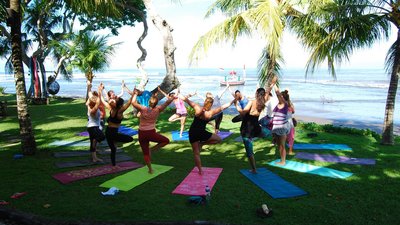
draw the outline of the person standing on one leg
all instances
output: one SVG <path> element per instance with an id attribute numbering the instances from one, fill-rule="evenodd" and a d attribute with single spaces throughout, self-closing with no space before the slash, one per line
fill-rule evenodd
<path id="1" fill-rule="evenodd" d="M 195 116 L 189 130 L 189 140 L 191 144 L 194 156 L 195 165 L 198 169 L 199 174 L 203 174 L 201 161 L 200 156 L 200 152 L 203 145 L 210 144 L 216 144 L 222 141 L 220 137 L 217 134 L 206 131 L 206 126 L 209 120 L 215 115 L 221 112 L 225 109 L 229 107 L 234 101 L 234 100 L 221 106 L 218 108 L 211 109 L 213 102 L 213 98 L 209 97 L 206 98 L 202 107 L 188 99 L 188 98 L 181 95 L 179 97 L 184 101 L 191 107 L 195 110 Z"/>
<path id="2" fill-rule="evenodd" d="M 139 127 L 139 142 L 144 156 L 144 160 L 148 168 L 148 172 L 151 174 L 153 173 L 153 169 L 151 163 L 151 153 L 158 150 L 168 144 L 169 144 L 170 140 L 156 131 L 155 126 L 157 119 L 160 114 L 175 98 L 171 97 L 170 96 L 164 104 L 158 106 L 158 98 L 154 94 L 150 97 L 149 104 L 148 102 L 149 107 L 142 105 L 137 102 L 137 95 L 139 92 L 138 90 L 134 90 L 132 101 L 133 107 L 137 109 L 140 113 L 139 120 L 140 120 Z M 150 142 L 156 142 L 157 144 L 150 149 Z"/>
<path id="3" fill-rule="evenodd" d="M 115 101 L 106 102 L 100 95 L 102 101 L 106 108 L 110 111 L 110 115 L 107 120 L 108 125 L 107 125 L 105 133 L 107 142 L 111 150 L 111 161 L 113 166 L 116 166 L 116 142 L 121 142 L 125 143 L 134 141 L 132 137 L 118 132 L 120 126 L 123 119 L 123 113 L 131 104 L 133 94 L 128 102 L 124 104 L 123 98 L 119 98 L 117 97 Z M 104 85 L 101 83 L 99 87 L 101 91 L 104 89 Z"/>
<path id="4" fill-rule="evenodd" d="M 99 107 L 101 101 L 97 91 L 92 92 L 91 89 L 92 85 L 88 81 L 88 97 L 89 97 L 86 103 L 87 109 L 88 121 L 87 126 L 87 130 L 89 134 L 90 144 L 90 149 L 92 160 L 92 162 L 102 162 L 103 160 L 97 157 L 96 150 L 97 144 L 105 139 L 105 137 L 101 129 L 100 130 L 101 113 Z"/>

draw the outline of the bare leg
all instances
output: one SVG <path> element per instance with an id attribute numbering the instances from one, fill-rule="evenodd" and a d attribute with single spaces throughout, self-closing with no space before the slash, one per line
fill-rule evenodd
<path id="1" fill-rule="evenodd" d="M 277 136 L 277 142 L 281 158 L 281 161 L 276 164 L 282 165 L 285 165 L 286 163 L 286 151 L 285 147 L 286 139 L 286 135 L 281 135 L 283 136 Z"/>
<path id="2" fill-rule="evenodd" d="M 249 157 L 248 157 L 250 165 L 252 169 L 251 170 L 252 173 L 255 174 L 257 173 L 256 169 L 256 165 L 254 155 L 253 155 Z"/>
<path id="3" fill-rule="evenodd" d="M 223 141 L 222 140 L 217 134 L 212 134 L 212 135 L 208 140 L 203 143 L 203 145 L 207 145 L 206 144 L 208 145 L 217 144 Z"/>
<path id="4" fill-rule="evenodd" d="M 184 117 L 180 117 L 181 122 L 180 137 L 182 137 L 182 134 L 183 132 L 186 119 L 186 116 L 182 116 Z"/>
<path id="5" fill-rule="evenodd" d="M 198 140 L 197 142 L 191 143 L 193 151 L 194 157 L 195 165 L 198 169 L 199 170 L 199 174 L 201 175 L 203 174 L 201 162 L 200 155 L 200 145 Z"/>

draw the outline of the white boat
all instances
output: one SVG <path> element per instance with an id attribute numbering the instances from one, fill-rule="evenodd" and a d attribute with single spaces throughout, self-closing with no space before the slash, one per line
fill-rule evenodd
<path id="1" fill-rule="evenodd" d="M 237 74 L 237 72 L 233 70 L 229 72 L 229 75 L 225 75 L 224 80 L 220 81 L 220 86 L 228 86 L 226 85 L 233 86 L 244 85 L 245 83 L 246 75 L 245 66 L 243 66 L 243 74 L 241 75 Z"/>

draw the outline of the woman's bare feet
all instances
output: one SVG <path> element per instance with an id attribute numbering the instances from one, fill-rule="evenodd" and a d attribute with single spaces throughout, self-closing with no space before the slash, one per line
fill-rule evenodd
<path id="1" fill-rule="evenodd" d="M 284 166 L 286 164 L 285 161 L 279 161 L 281 162 L 276 162 L 276 164 Z"/>

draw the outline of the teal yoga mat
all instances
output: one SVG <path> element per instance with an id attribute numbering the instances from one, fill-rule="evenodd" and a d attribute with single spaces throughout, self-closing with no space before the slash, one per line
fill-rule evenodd
<path id="1" fill-rule="evenodd" d="M 280 162 L 280 159 L 278 159 L 268 163 L 269 165 L 299 172 L 313 174 L 327 177 L 344 179 L 349 177 L 353 175 L 353 173 L 342 171 L 337 170 L 324 167 L 316 166 L 304 163 L 294 161 L 286 160 L 286 165 L 283 166 L 275 163 Z"/>
<path id="2" fill-rule="evenodd" d="M 172 169 L 174 167 L 170 166 L 166 166 L 162 165 L 152 164 L 152 169 L 153 167 L 154 173 L 149 175 L 147 166 L 143 167 L 119 176 L 105 182 L 100 185 L 100 187 L 111 188 L 111 187 L 115 187 L 122 191 L 128 191 L 137 186 L 166 172 Z"/>
<path id="3" fill-rule="evenodd" d="M 334 150 L 351 151 L 352 149 L 352 148 L 345 144 L 309 144 L 303 143 L 305 144 L 299 143 L 293 145 L 293 149 L 296 150 Z"/>
<path id="4" fill-rule="evenodd" d="M 265 168 L 257 168 L 257 174 L 251 173 L 248 169 L 244 169 L 240 170 L 241 173 L 256 185 L 263 190 L 269 194 L 273 199 L 280 198 L 286 198 L 302 196 L 308 194 L 305 191 L 270 171 Z"/>

